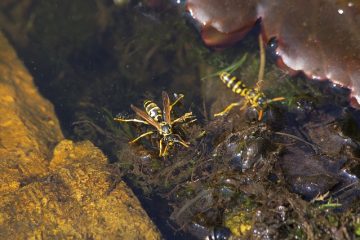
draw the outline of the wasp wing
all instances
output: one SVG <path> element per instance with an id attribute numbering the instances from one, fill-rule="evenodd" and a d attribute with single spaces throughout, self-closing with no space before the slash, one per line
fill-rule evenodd
<path id="1" fill-rule="evenodd" d="M 171 117 L 170 113 L 171 111 L 171 107 L 170 100 L 168 95 L 164 90 L 162 93 L 163 104 L 163 108 L 164 120 L 169 124 L 171 124 Z"/>
<path id="2" fill-rule="evenodd" d="M 156 128 L 160 131 L 160 126 L 158 122 L 157 122 L 153 119 L 144 111 L 133 105 L 131 105 L 132 110 L 140 117 L 150 124 Z"/>

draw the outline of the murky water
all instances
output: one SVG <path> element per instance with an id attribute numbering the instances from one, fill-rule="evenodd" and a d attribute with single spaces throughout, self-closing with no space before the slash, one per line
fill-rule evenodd
<path id="1" fill-rule="evenodd" d="M 195 26 L 187 18 L 182 5 L 167 4 L 151 7 L 140 1 L 119 2 L 103 1 L 51 1 L 13 2 L 9 1 L 1 4 L 1 12 L 5 17 L 13 19 L 2 26 L 33 75 L 41 93 L 54 104 L 66 137 L 78 140 L 90 140 L 106 153 L 117 173 L 131 185 L 147 211 L 167 239 L 201 238 L 212 234 L 220 239 L 229 235 L 229 230 L 238 237 L 274 239 L 302 239 L 326 236 L 331 229 L 344 229 L 349 236 L 354 236 L 359 219 L 358 209 L 360 190 L 359 180 L 359 112 L 349 107 L 346 90 L 332 87 L 329 83 L 310 82 L 302 76 L 291 77 L 277 69 L 273 62 L 271 51 L 267 51 L 267 62 L 264 81 L 260 87 L 268 96 L 287 98 L 282 102 L 277 102 L 266 112 L 263 121 L 256 121 L 251 108 L 240 111 L 237 107 L 226 117 L 214 118 L 213 114 L 220 111 L 228 104 L 241 99 L 223 84 L 217 76 L 209 76 L 243 58 L 244 62 L 234 73 L 252 89 L 256 86 L 259 63 L 259 54 L 256 28 L 246 39 L 230 49 L 215 51 L 204 46 L 199 37 Z M 129 104 L 142 108 L 144 99 L 150 99 L 162 106 L 161 92 L 168 91 L 172 102 L 180 92 L 186 96 L 174 109 L 174 115 L 179 116 L 191 110 L 197 118 L 197 122 L 173 129 L 191 144 L 189 148 L 174 146 L 166 158 L 158 158 L 159 136 L 145 138 L 137 144 L 129 145 L 128 141 L 150 128 L 146 126 L 114 122 L 112 118 L 119 113 L 130 118 L 135 116 Z"/>

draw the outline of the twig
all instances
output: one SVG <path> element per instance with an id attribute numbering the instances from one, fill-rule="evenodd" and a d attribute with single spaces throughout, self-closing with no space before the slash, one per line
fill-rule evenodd
<path id="1" fill-rule="evenodd" d="M 319 148 L 319 147 L 304 140 L 294 135 L 289 134 L 281 132 L 274 132 L 275 134 L 288 137 L 302 142 L 306 144 L 307 144 L 312 147 L 315 152 L 318 152 Z"/>
<path id="2" fill-rule="evenodd" d="M 261 34 L 259 36 L 259 40 L 260 58 L 260 63 L 258 75 L 258 80 L 257 84 L 260 84 L 264 80 L 265 62 L 265 56 L 266 58 L 264 47 L 263 40 Z"/>

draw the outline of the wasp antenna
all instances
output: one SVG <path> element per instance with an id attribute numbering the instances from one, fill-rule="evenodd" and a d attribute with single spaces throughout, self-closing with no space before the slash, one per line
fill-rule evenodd
<path id="1" fill-rule="evenodd" d="M 282 97 L 276 97 L 278 98 L 274 98 L 267 101 L 268 103 L 280 101 L 286 100 L 286 98 Z"/>

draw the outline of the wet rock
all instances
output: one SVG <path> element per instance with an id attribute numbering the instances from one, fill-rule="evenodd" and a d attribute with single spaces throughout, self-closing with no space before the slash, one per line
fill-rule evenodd
<path id="1" fill-rule="evenodd" d="M 210 236 L 209 236 L 205 239 L 214 240 L 225 240 L 229 239 L 231 235 L 231 231 L 228 228 L 224 227 L 215 227 L 212 232 Z"/>
<path id="2" fill-rule="evenodd" d="M 63 238 L 70 237 L 76 239 L 90 238 L 97 239 L 159 239 L 159 235 L 134 195 L 127 187 L 125 183 L 121 182 L 114 186 L 109 179 L 110 175 L 106 158 L 101 151 L 88 142 L 73 143 L 69 140 L 63 140 L 55 147 L 54 156 L 50 164 L 50 170 L 46 176 L 35 179 L 12 194 L 5 195 L 0 199 L 1 212 L 0 219 L 1 223 L 0 232 L 4 238 L 8 239 L 15 235 L 22 239 L 42 237 L 51 238 Z"/>
<path id="3" fill-rule="evenodd" d="M 335 159 L 328 156 L 315 154 L 312 150 L 307 147 L 301 146 L 289 146 L 286 150 L 281 159 L 281 164 L 283 171 L 291 190 L 301 195 L 308 200 L 314 199 L 317 195 L 326 193 L 328 191 L 338 183 L 340 182 L 340 175 L 341 168 L 345 161 L 345 159 Z"/>
<path id="4" fill-rule="evenodd" d="M 232 169 L 241 171 L 245 171 L 251 168 L 255 165 L 263 161 L 264 157 L 271 146 L 268 140 L 265 132 L 256 133 L 256 128 L 252 129 L 250 128 L 245 131 L 233 133 L 228 136 L 216 149 L 213 154 L 213 156 L 220 156 L 227 161 Z"/>
<path id="5" fill-rule="evenodd" d="M 304 125 L 304 129 L 306 129 L 308 135 L 312 142 L 319 146 L 323 152 L 325 152 L 330 155 L 335 155 L 340 154 L 347 148 L 357 148 L 356 143 L 352 139 L 341 134 L 341 132 L 337 129 L 337 125 L 335 121 L 331 121 L 323 121 L 326 123 L 318 123 L 310 122 Z"/>
<path id="6" fill-rule="evenodd" d="M 37 90 L 34 86 L 32 78 L 17 57 L 15 53 L 1 33 L 0 34 L 0 135 L 0 194 L 7 193 L 18 189 L 22 180 L 28 178 L 35 176 L 40 176 L 46 173 L 51 150 L 63 137 L 56 117 L 52 106 L 48 101 L 41 97 Z"/>
<path id="7" fill-rule="evenodd" d="M 63 136 L 51 104 L 40 96 L 34 85 L 31 77 L 18 59 L 15 53 L 0 32 L 0 96 L 1 100 L 0 115 L 0 239 L 11 239 L 15 237 L 19 239 L 67 239 L 160 239 L 160 235 L 133 194 L 122 181 L 114 183 L 111 179 L 112 175 L 106 158 L 101 151 L 88 142 L 73 143 L 69 140 L 63 140 Z"/>
<path id="8" fill-rule="evenodd" d="M 332 195 L 337 198 L 342 205 L 341 206 L 342 209 L 345 209 L 351 206 L 359 199 L 360 199 L 360 182 L 358 177 L 354 175 L 350 174 L 345 170 L 340 171 L 340 181 L 333 190 L 333 194 Z"/>

